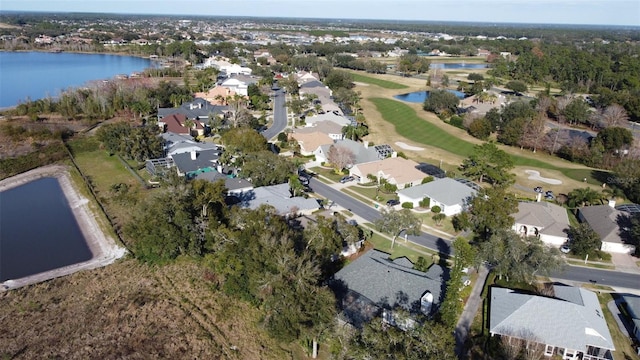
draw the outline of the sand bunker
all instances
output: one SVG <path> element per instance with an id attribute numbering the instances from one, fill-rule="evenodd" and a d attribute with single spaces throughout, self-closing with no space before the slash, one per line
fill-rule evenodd
<path id="1" fill-rule="evenodd" d="M 562 181 L 557 179 L 547 178 L 541 176 L 539 171 L 533 170 L 525 170 L 525 173 L 529 175 L 528 179 L 540 181 L 545 183 L 554 185 L 558 185 L 562 184 Z"/>
<path id="2" fill-rule="evenodd" d="M 62 189 L 90 250 L 93 256 L 90 260 L 18 279 L 7 280 L 0 285 L 0 291 L 16 288 L 71 274 L 81 270 L 92 269 L 109 265 L 126 254 L 127 250 L 117 244 L 114 238 L 103 232 L 98 223 L 95 216 L 90 208 L 88 199 L 84 198 L 73 186 L 68 171 L 64 166 L 52 165 L 37 169 L 0 181 L 0 191 L 7 190 L 44 177 L 53 177 L 57 179 Z"/>
<path id="3" fill-rule="evenodd" d="M 424 148 L 412 146 L 407 144 L 403 142 L 395 142 L 395 145 L 405 150 L 420 151 L 425 150 Z"/>

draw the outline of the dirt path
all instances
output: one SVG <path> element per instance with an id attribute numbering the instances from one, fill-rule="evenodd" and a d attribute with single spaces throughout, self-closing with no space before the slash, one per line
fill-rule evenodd
<path id="1" fill-rule="evenodd" d="M 81 270 L 92 269 L 108 265 L 112 263 L 126 254 L 126 249 L 118 245 L 112 237 L 104 233 L 98 222 L 100 218 L 96 217 L 90 206 L 89 200 L 82 196 L 74 187 L 67 168 L 60 165 L 51 165 L 26 172 L 4 180 L 0 181 L 0 192 L 6 190 L 23 185 L 29 182 L 46 177 L 53 177 L 57 179 L 60 185 L 82 233 L 93 256 L 90 260 L 26 277 L 4 281 L 0 286 L 0 291 L 16 288 L 71 274 Z"/>

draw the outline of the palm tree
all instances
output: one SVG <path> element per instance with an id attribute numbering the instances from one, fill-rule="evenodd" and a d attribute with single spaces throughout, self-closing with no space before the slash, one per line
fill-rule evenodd
<path id="1" fill-rule="evenodd" d="M 568 195 L 568 203 L 569 207 L 573 208 L 580 207 L 587 205 L 591 205 L 596 203 L 602 200 L 602 194 L 590 188 L 586 187 L 572 190 Z"/>

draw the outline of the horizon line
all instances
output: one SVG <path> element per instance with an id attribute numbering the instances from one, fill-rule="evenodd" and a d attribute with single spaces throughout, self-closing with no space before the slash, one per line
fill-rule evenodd
<path id="1" fill-rule="evenodd" d="M 140 13 L 106 12 L 98 11 L 94 12 L 84 11 L 45 11 L 23 10 L 4 10 L 0 9 L 0 15 L 7 13 L 24 13 L 47 14 L 98 15 L 142 16 L 155 17 L 183 17 L 206 18 L 228 18 L 251 19 L 272 19 L 295 20 L 299 21 L 310 20 L 314 21 L 323 20 L 353 21 L 362 22 L 379 22 L 427 23 L 444 24 L 448 23 L 457 24 L 474 24 L 487 26 L 488 25 L 518 25 L 541 26 L 559 26 L 568 27 L 572 26 L 583 27 L 592 27 L 625 28 L 640 29 L 640 24 L 635 25 L 627 24 L 603 24 L 581 23 L 538 23 L 498 21 L 477 21 L 455 20 L 428 20 L 406 19 L 393 19 L 349 18 L 315 17 L 260 16 L 258 15 L 231 15 L 175 14 L 153 13 Z"/>

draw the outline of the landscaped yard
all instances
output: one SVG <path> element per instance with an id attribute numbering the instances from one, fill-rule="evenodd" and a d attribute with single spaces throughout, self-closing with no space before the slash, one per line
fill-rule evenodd
<path id="1" fill-rule="evenodd" d="M 405 256 L 415 264 L 419 257 L 422 257 L 430 264 L 438 260 L 438 256 L 435 253 L 417 245 L 407 242 L 405 242 L 403 238 L 399 237 L 396 239 L 395 246 L 391 248 L 392 240 L 374 232 L 372 237 L 368 241 L 373 244 L 374 248 L 384 252 L 389 253 L 391 258 L 394 259 L 400 257 Z M 371 224 L 367 224 L 363 226 L 365 229 L 375 230 Z"/>

